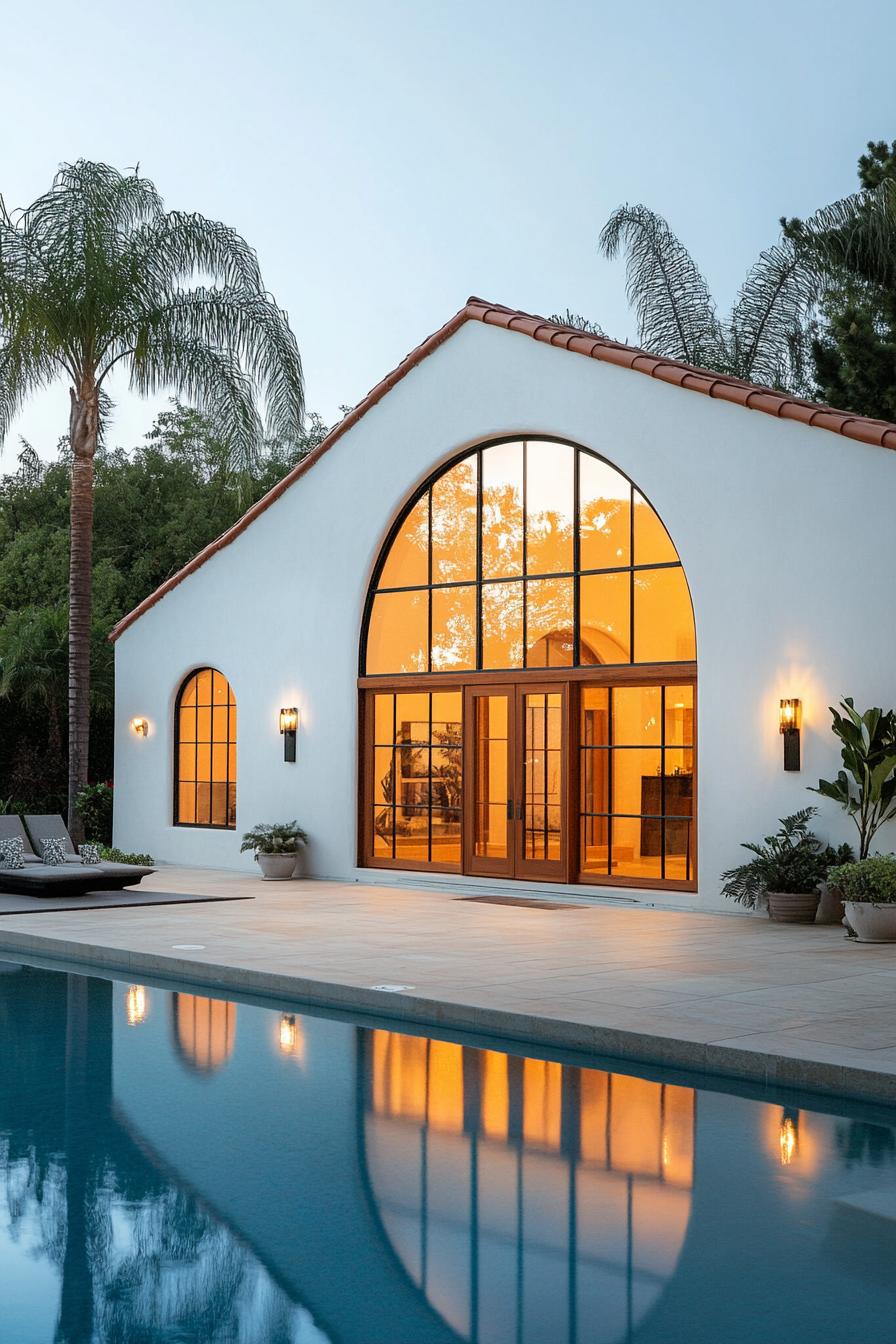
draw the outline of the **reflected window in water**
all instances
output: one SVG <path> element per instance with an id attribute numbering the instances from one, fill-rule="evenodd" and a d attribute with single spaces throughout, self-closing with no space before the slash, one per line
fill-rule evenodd
<path id="1" fill-rule="evenodd" d="M 180 1058 L 193 1070 L 201 1074 L 211 1074 L 222 1066 L 232 1054 L 235 1041 L 237 1008 L 233 1002 L 174 992 L 171 997 L 171 1008 L 174 1039 Z"/>

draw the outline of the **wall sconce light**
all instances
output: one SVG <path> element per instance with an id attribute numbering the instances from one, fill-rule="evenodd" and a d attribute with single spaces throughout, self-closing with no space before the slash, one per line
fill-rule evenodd
<path id="1" fill-rule="evenodd" d="M 279 729 L 284 738 L 284 761 L 294 763 L 296 759 L 296 743 L 299 718 L 299 712 L 296 707 L 290 708 L 281 708 L 279 712 Z"/>
<path id="2" fill-rule="evenodd" d="M 130 720 L 129 726 L 134 733 L 139 736 L 146 737 L 149 731 L 149 725 L 147 720 L 142 717 L 135 717 Z"/>
<path id="3" fill-rule="evenodd" d="M 128 990 L 126 996 L 126 1013 L 128 1024 L 132 1026 L 139 1025 L 145 1021 L 148 1011 L 148 998 L 145 987 L 141 985 L 131 985 Z"/>
<path id="4" fill-rule="evenodd" d="M 780 700 L 779 722 L 780 730 L 784 740 L 784 771 L 799 771 L 801 767 L 800 758 L 800 736 L 802 712 L 801 700 L 793 698 Z"/>

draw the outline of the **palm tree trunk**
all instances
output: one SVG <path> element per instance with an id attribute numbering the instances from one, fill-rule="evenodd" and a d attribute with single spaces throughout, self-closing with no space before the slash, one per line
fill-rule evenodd
<path id="1" fill-rule="evenodd" d="M 70 439 L 72 458 L 70 516 L 68 739 L 68 826 L 75 844 L 83 839 L 83 828 L 76 801 L 78 793 L 87 784 L 90 722 L 90 665 L 92 618 L 93 479 L 99 417 L 98 392 L 93 375 L 86 375 L 77 390 L 71 388 Z"/>

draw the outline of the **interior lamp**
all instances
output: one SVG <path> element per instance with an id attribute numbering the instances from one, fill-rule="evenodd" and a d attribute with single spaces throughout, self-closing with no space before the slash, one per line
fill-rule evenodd
<path id="1" fill-rule="evenodd" d="M 149 731 L 149 725 L 147 720 L 142 717 L 135 717 L 130 720 L 129 726 L 134 733 L 139 736 L 146 737 Z"/>
<path id="2" fill-rule="evenodd" d="M 299 718 L 299 710 L 295 707 L 281 708 L 279 712 L 279 730 L 284 739 L 284 761 L 294 763 L 296 759 L 296 743 Z"/>
<path id="3" fill-rule="evenodd" d="M 802 713 L 801 700 L 794 698 L 780 699 L 779 720 L 779 728 L 783 738 L 785 771 L 799 771 L 801 767 L 800 758 L 800 736 Z"/>

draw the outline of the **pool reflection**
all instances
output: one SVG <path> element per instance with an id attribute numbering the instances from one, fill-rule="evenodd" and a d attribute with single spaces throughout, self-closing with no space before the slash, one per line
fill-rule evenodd
<path id="1" fill-rule="evenodd" d="M 789 1344 L 876 1344 L 890 1338 L 896 1303 L 896 1133 L 890 1112 L 792 1096 L 758 1100 L 715 1089 L 531 1057 L 217 997 L 59 974 L 0 963 L 0 1344 L 442 1344 L 742 1344 L 787 1339 Z"/>

